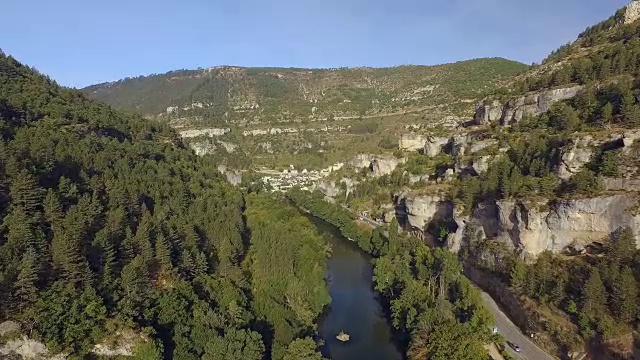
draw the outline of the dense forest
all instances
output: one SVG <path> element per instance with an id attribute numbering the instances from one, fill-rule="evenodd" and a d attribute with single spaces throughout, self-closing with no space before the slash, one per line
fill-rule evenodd
<path id="1" fill-rule="evenodd" d="M 312 224 L 292 207 L 263 195 L 246 196 L 219 179 L 215 165 L 185 149 L 172 130 L 163 125 L 112 110 L 109 106 L 85 99 L 78 91 L 62 88 L 50 79 L 0 53 L 0 305 L 0 320 L 17 320 L 29 336 L 43 341 L 51 351 L 68 353 L 70 358 L 88 358 L 93 346 L 129 330 L 141 335 L 135 346 L 135 359 L 299 359 L 320 358 L 313 339 L 314 321 L 329 300 L 323 281 L 325 249 Z"/>

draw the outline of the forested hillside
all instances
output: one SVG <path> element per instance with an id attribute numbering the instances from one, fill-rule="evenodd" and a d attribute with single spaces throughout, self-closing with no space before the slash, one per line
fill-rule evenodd
<path id="1" fill-rule="evenodd" d="M 184 149 L 168 126 L 120 113 L 103 104 L 85 99 L 78 91 L 67 89 L 0 53 L 0 322 L 9 319 L 21 323 L 24 333 L 45 343 L 50 351 L 66 353 L 72 358 L 87 358 L 96 344 L 115 342 L 121 334 L 133 332 L 135 359 L 256 359 L 272 358 L 292 360 L 316 353 L 316 343 L 307 337 L 313 334 L 315 319 L 329 299 L 323 281 L 324 255 L 323 244 L 310 222 L 291 208 L 267 197 L 251 196 L 246 205 L 242 193 L 220 180 L 213 165 Z M 287 217 L 283 226 L 278 214 Z M 291 277 L 281 276 L 292 270 Z"/>

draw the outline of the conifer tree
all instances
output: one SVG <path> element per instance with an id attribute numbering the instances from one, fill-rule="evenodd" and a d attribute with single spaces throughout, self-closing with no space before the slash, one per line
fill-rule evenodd
<path id="1" fill-rule="evenodd" d="M 611 308 L 613 312 L 620 321 L 629 322 L 635 319 L 638 311 L 638 286 L 631 267 L 625 266 L 620 273 L 613 285 L 613 290 L 611 300 Z"/>
<path id="2" fill-rule="evenodd" d="M 37 298 L 38 266 L 36 252 L 32 247 L 29 247 L 22 258 L 20 265 L 19 273 L 16 281 L 14 285 L 14 291 L 16 299 L 23 305 L 33 303 Z"/>
<path id="3" fill-rule="evenodd" d="M 156 240 L 155 245 L 155 258 L 159 265 L 162 271 L 167 271 L 171 270 L 172 266 L 172 261 L 171 246 L 167 238 L 163 235 L 159 234 Z"/>
<path id="4" fill-rule="evenodd" d="M 606 290 L 605 288 L 599 272 L 597 268 L 594 268 L 591 273 L 590 277 L 584 286 L 582 300 L 582 312 L 589 316 L 594 316 L 605 311 L 607 298 Z"/>

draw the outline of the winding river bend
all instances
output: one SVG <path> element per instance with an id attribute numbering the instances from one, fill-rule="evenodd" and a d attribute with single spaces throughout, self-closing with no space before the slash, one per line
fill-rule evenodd
<path id="1" fill-rule="evenodd" d="M 319 219 L 312 219 L 326 240 L 332 247 L 332 255 L 328 262 L 326 278 L 332 301 L 326 314 L 320 322 L 319 333 L 325 341 L 325 350 L 332 360 L 401 360 L 402 356 L 392 341 L 391 329 L 384 316 L 376 294 L 373 289 L 371 257 L 358 248 L 355 244 L 343 237 L 335 227 Z M 350 341 L 343 343 L 335 338 L 341 330 L 350 335 Z"/>

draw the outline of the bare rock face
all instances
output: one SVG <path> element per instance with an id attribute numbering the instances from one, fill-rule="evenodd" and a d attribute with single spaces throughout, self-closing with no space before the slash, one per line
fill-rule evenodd
<path id="1" fill-rule="evenodd" d="M 480 103 L 477 108 L 474 118 L 474 123 L 477 125 L 482 125 L 500 121 L 502 116 L 502 105 L 499 100 L 494 100 L 488 104 Z"/>
<path id="2" fill-rule="evenodd" d="M 240 185 L 242 182 L 242 173 L 236 170 L 233 170 L 229 169 L 224 165 L 219 165 L 218 167 L 218 171 L 225 176 L 228 182 L 233 185 L 236 186 Z"/>
<path id="3" fill-rule="evenodd" d="M 324 180 L 320 180 L 322 181 L 317 182 L 315 187 L 326 196 L 332 198 L 336 197 L 340 192 L 340 187 L 335 184 L 335 182 Z"/>
<path id="4" fill-rule="evenodd" d="M 636 205 L 636 201 L 633 196 L 626 194 L 582 199 L 564 200 L 553 205 L 549 210 L 540 204 L 528 204 L 518 201 L 505 200 L 497 202 L 499 216 L 498 229 L 498 238 L 503 239 L 506 243 L 522 249 L 526 257 L 534 257 L 547 250 L 554 252 L 559 252 L 571 245 L 582 245 L 601 240 L 607 237 L 620 228 L 629 227 L 638 240 L 640 233 L 640 215 L 634 215 L 631 211 Z"/>
<path id="5" fill-rule="evenodd" d="M 221 136 L 226 134 L 230 132 L 230 128 L 205 128 L 207 129 L 192 130 L 188 130 L 180 131 L 179 133 L 182 138 L 191 138 L 201 136 L 206 136 L 210 137 L 217 136 Z"/>
<path id="6" fill-rule="evenodd" d="M 634 22 L 638 19 L 640 18 L 640 1 L 636 0 L 628 4 L 626 8 L 624 18 L 624 22 L 625 24 L 629 24 Z"/>
<path id="7" fill-rule="evenodd" d="M 532 94 L 509 101 L 505 106 L 503 113 L 502 124 L 507 125 L 518 123 L 526 116 L 535 116 L 547 112 L 555 102 L 572 98 L 584 87 L 582 86 L 575 86 L 571 87 L 549 90 L 534 94 Z"/>
<path id="8" fill-rule="evenodd" d="M 492 156 L 488 155 L 486 155 L 474 160 L 473 159 L 472 167 L 476 174 L 480 174 L 485 173 L 488 169 L 490 165 L 493 158 Z"/>
<path id="9" fill-rule="evenodd" d="M 584 87 L 580 86 L 569 87 L 543 91 L 512 99 L 502 106 L 497 100 L 488 105 L 482 103 L 478 105 L 474 118 L 475 124 L 485 124 L 491 122 L 498 121 L 503 125 L 510 125 L 520 122 L 526 116 L 534 116 L 547 112 L 555 102 L 572 98 Z"/>
<path id="10" fill-rule="evenodd" d="M 202 142 L 193 142 L 189 144 L 190 148 L 193 149 L 196 154 L 196 155 L 201 156 L 213 153 L 216 151 L 217 147 L 216 145 L 208 141 L 204 141 Z"/>
<path id="11" fill-rule="evenodd" d="M 389 174 L 394 171 L 399 164 L 403 162 L 404 159 L 399 159 L 392 156 L 377 156 L 371 161 L 371 165 L 374 177 L 378 177 Z"/>
<path id="12" fill-rule="evenodd" d="M 473 154 L 487 148 L 498 144 L 498 141 L 494 139 L 489 139 L 485 140 L 473 141 L 468 148 L 468 153 Z"/>
<path id="13" fill-rule="evenodd" d="M 46 345 L 38 341 L 29 338 L 24 335 L 22 338 L 14 339 L 7 341 L 4 345 L 0 347 L 0 359 L 23 359 L 46 360 L 63 360 L 67 358 L 67 356 L 63 354 L 51 354 Z"/>
<path id="14" fill-rule="evenodd" d="M 6 336 L 12 334 L 20 333 L 21 331 L 21 327 L 19 323 L 12 321 L 5 321 L 1 323 L 0 324 L 0 337 Z"/>
<path id="15" fill-rule="evenodd" d="M 134 346 L 139 343 L 150 341 L 145 337 L 132 331 L 117 332 L 115 336 L 111 341 L 103 341 L 102 343 L 94 345 L 92 352 L 93 353 L 99 356 L 110 357 L 128 357 L 134 355 Z"/>
<path id="16" fill-rule="evenodd" d="M 399 198 L 399 205 L 404 207 L 404 211 L 406 214 L 408 224 L 414 229 L 423 232 L 426 230 L 426 226 L 433 220 L 446 218 L 451 218 L 453 213 L 453 203 L 438 195 L 422 195 L 418 196 L 410 196 Z"/>
<path id="17" fill-rule="evenodd" d="M 373 156 L 369 154 L 359 154 L 349 161 L 348 164 L 349 165 L 356 168 L 366 168 L 371 166 L 371 164 Z"/>
<path id="18" fill-rule="evenodd" d="M 640 192 L 640 179 L 630 178 L 610 178 L 606 177 L 602 179 L 602 184 L 604 189 L 608 191 L 636 191 Z"/>
<path id="19" fill-rule="evenodd" d="M 416 151 L 424 148 L 427 137 L 423 135 L 412 133 L 407 133 L 401 135 L 399 142 L 399 149 L 409 151 Z"/>
<path id="20" fill-rule="evenodd" d="M 449 143 L 451 139 L 447 137 L 428 137 L 424 145 L 424 154 L 428 156 L 432 157 L 436 156 L 442 152 L 444 146 L 445 146 Z"/>
<path id="21" fill-rule="evenodd" d="M 593 154 L 593 147 L 592 149 L 593 139 L 589 136 L 575 140 L 572 145 L 565 149 L 563 151 L 560 164 L 557 170 L 557 174 L 561 179 L 566 180 L 570 178 L 574 174 L 578 172 L 590 161 Z"/>

